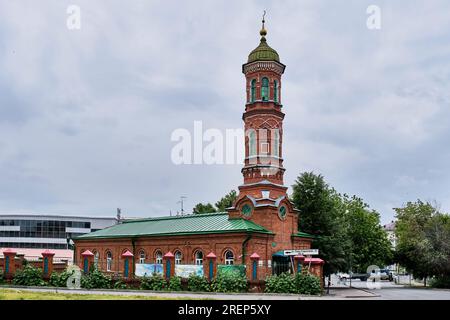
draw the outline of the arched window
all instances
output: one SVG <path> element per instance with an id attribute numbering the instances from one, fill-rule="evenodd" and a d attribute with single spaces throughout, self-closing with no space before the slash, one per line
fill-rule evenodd
<path id="1" fill-rule="evenodd" d="M 248 134 L 249 140 L 249 156 L 255 156 L 257 153 L 256 137 L 256 133 L 255 130 L 251 129 Z"/>
<path id="2" fill-rule="evenodd" d="M 251 88 L 250 101 L 253 102 L 256 100 L 256 79 L 253 79 L 251 82 Z"/>
<path id="3" fill-rule="evenodd" d="M 198 250 L 197 252 L 196 250 L 195 257 L 195 264 L 198 265 L 202 265 L 203 263 L 203 255 L 202 251 Z"/>
<path id="4" fill-rule="evenodd" d="M 279 140 L 280 138 L 279 133 L 279 129 L 274 129 L 273 134 L 273 142 L 272 155 L 278 157 L 279 155 L 279 147 L 280 145 Z"/>
<path id="5" fill-rule="evenodd" d="M 112 261 L 113 257 L 111 252 L 109 250 L 106 255 L 106 269 L 107 271 L 111 271 L 112 269 Z"/>
<path id="6" fill-rule="evenodd" d="M 182 255 L 180 251 L 176 251 L 175 254 L 175 264 L 181 264 L 182 260 Z"/>
<path id="7" fill-rule="evenodd" d="M 264 77 L 265 78 L 262 78 L 261 96 L 261 99 L 264 101 L 268 101 L 269 99 L 269 82 L 268 78 Z"/>
<path id="8" fill-rule="evenodd" d="M 224 255 L 225 264 L 228 265 L 233 265 L 234 263 L 234 255 L 232 251 L 231 250 L 227 250 Z"/>
<path id="9" fill-rule="evenodd" d="M 145 262 L 145 251 L 143 250 L 141 250 L 139 254 L 139 262 L 140 264 L 144 264 Z"/>
<path id="10" fill-rule="evenodd" d="M 278 81 L 276 80 L 274 80 L 274 101 L 277 102 L 278 102 L 278 97 L 279 93 L 278 86 Z"/>
<path id="11" fill-rule="evenodd" d="M 158 250 L 155 254 L 155 263 L 158 264 L 162 264 L 163 262 L 163 257 L 162 252 Z"/>
<path id="12" fill-rule="evenodd" d="M 92 252 L 94 253 L 94 266 L 97 270 L 98 269 L 99 255 L 100 254 L 96 251 Z"/>

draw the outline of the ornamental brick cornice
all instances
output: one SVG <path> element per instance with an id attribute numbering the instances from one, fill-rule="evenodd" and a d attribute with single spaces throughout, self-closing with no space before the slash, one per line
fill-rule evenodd
<path id="1" fill-rule="evenodd" d="M 281 75 L 283 74 L 286 66 L 284 64 L 274 61 L 257 61 L 249 63 L 243 65 L 242 68 L 242 72 L 245 74 L 253 72 L 262 71 L 271 71 Z"/>

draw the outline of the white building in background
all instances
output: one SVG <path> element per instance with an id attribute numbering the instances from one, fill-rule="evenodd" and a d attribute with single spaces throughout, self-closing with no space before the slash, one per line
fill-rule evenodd
<path id="1" fill-rule="evenodd" d="M 68 250 L 73 237 L 88 233 L 109 227 L 118 223 L 118 217 L 98 217 L 51 215 L 30 214 L 0 214 L 0 248 L 29 249 L 45 249 Z"/>
<path id="2" fill-rule="evenodd" d="M 396 222 L 392 221 L 391 222 L 383 226 L 383 228 L 386 232 L 389 240 L 391 242 L 392 248 L 395 248 L 396 246 L 397 241 L 395 233 L 395 223 Z"/>

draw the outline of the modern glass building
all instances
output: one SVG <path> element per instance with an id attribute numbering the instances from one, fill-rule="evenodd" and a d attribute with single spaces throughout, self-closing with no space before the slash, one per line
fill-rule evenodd
<path id="1" fill-rule="evenodd" d="M 17 214 L 0 214 L 0 248 L 31 248 L 54 249 L 68 249 L 73 237 L 88 233 L 109 227 L 118 223 L 117 217 L 94 217 L 72 216 Z"/>

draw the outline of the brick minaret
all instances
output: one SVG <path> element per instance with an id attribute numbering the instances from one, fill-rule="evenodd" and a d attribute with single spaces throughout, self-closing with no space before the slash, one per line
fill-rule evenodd
<path id="1" fill-rule="evenodd" d="M 245 111 L 242 118 L 244 122 L 245 132 L 245 157 L 242 172 L 245 182 L 239 186 L 239 195 L 234 207 L 228 209 L 230 218 L 245 218 L 251 220 L 276 234 L 273 248 L 276 248 L 282 244 L 288 248 L 291 244 L 291 234 L 297 232 L 297 213 L 287 198 L 286 189 L 283 180 L 284 171 L 282 155 L 283 125 L 284 114 L 281 102 L 281 78 L 286 66 L 281 63 L 278 53 L 267 44 L 266 36 L 267 32 L 264 26 L 264 19 L 260 33 L 261 37 L 259 46 L 250 53 L 248 61 L 241 67 L 246 79 L 246 98 Z"/>

